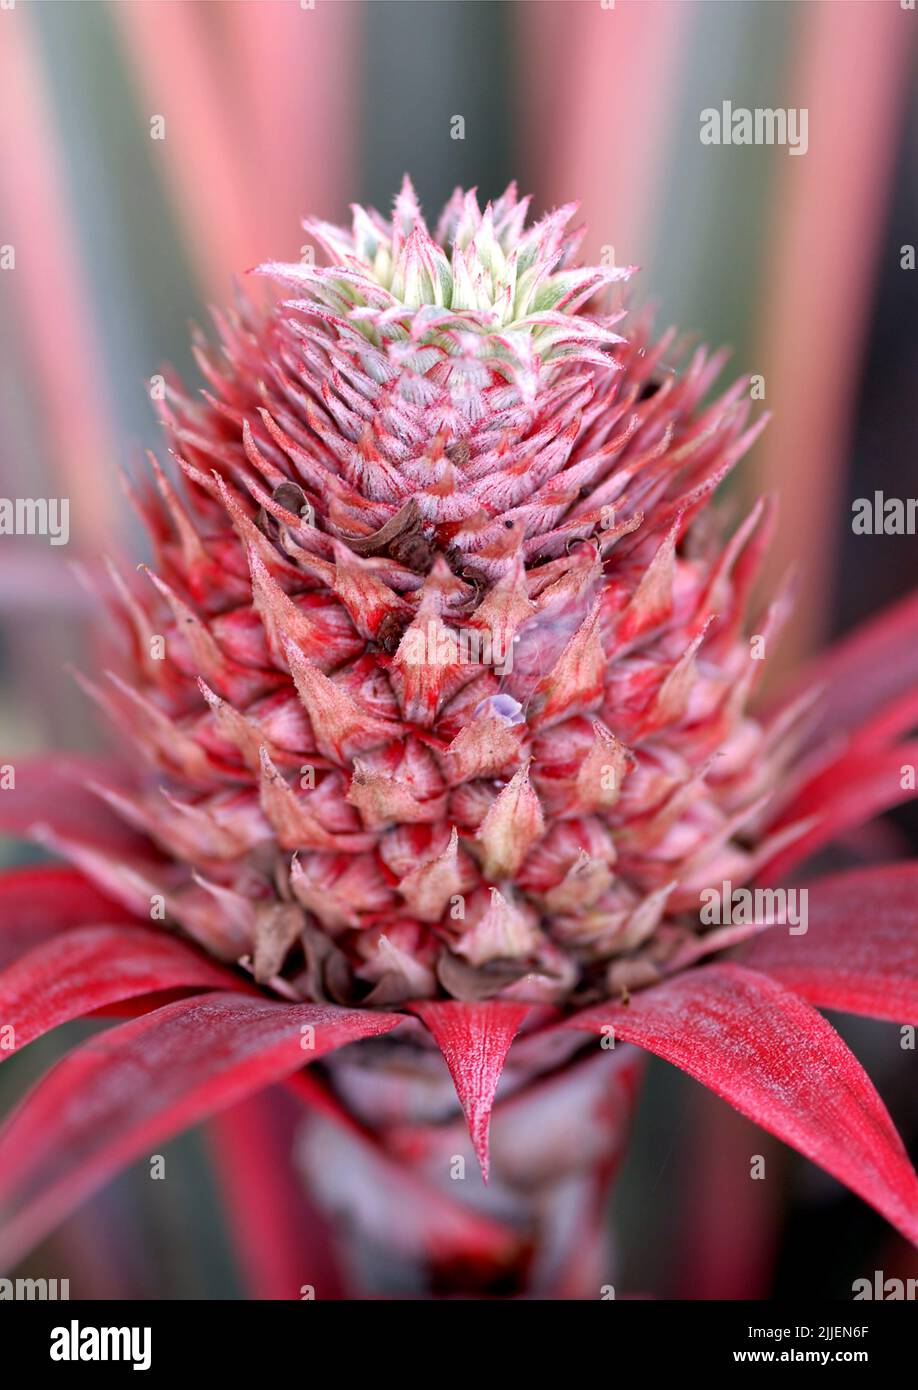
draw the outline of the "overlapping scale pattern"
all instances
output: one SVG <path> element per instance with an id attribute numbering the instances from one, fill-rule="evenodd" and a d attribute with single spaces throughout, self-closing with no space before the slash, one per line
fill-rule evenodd
<path id="1" fill-rule="evenodd" d="M 154 546 L 150 569 L 129 579 L 113 568 L 109 595 L 128 633 L 129 660 L 92 690 L 143 754 L 147 770 L 133 793 L 99 791 L 165 851 L 158 864 L 126 865 L 68 847 L 87 870 L 132 902 L 161 893 L 169 917 L 222 958 L 245 960 L 260 981 L 289 997 L 384 1006 L 439 997 L 557 1002 L 615 996 L 660 978 L 696 932 L 699 888 L 748 878 L 774 848 L 759 829 L 793 731 L 761 725 L 747 710 L 760 663 L 751 635 L 772 642 L 787 600 L 748 620 L 750 593 L 772 519 L 767 503 L 728 525 L 713 493 L 755 437 L 743 381 L 711 400 L 722 360 L 594 308 L 627 271 L 577 266 L 571 207 L 531 225 L 514 188 L 482 212 L 473 194 L 457 191 L 431 236 L 407 181 L 388 220 L 356 207 L 350 231 L 307 222 L 307 233 L 332 264 L 268 265 L 266 285 L 285 287 L 265 308 L 246 303 L 218 320 L 219 348 L 195 343 L 207 387 L 199 398 L 171 382 L 163 412 L 174 462 L 134 493 Z"/>

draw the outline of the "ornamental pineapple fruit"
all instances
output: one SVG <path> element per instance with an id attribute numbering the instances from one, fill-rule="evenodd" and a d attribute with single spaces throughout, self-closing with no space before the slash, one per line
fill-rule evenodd
<path id="1" fill-rule="evenodd" d="M 436 998 L 578 1004 L 639 989 L 723 943 L 730 931 L 699 936 L 698 890 L 725 877 L 742 883 L 775 848 L 762 834 L 763 810 L 788 754 L 788 720 L 765 727 L 746 710 L 758 670 L 745 623 L 749 597 L 772 517 L 764 501 L 728 536 L 712 503 L 715 490 L 754 438 L 743 381 L 709 405 L 704 401 L 723 361 L 698 349 L 677 372 L 684 349 L 670 334 L 654 344 L 643 320 L 616 333 L 624 314 L 589 309 L 630 271 L 577 265 L 571 206 L 530 225 L 514 187 L 482 211 L 473 193 L 455 191 L 432 237 L 406 179 L 390 220 L 356 207 L 350 232 L 318 222 L 304 225 L 332 264 L 270 264 L 260 268 L 288 297 L 218 317 L 222 349 L 195 344 L 207 388 L 197 400 L 171 382 L 162 412 L 176 466 L 134 496 L 153 539 L 154 566 L 130 582 L 112 565 L 110 593 L 129 633 L 130 658 L 99 687 L 85 682 L 142 753 L 151 773 L 131 787 L 99 786 L 99 793 L 162 847 L 162 861 L 129 864 L 73 844 L 60 846 L 141 912 L 158 901 L 167 919 L 283 997 L 385 1007 Z M 761 641 L 775 630 L 786 604 L 781 597 L 754 628 Z"/>

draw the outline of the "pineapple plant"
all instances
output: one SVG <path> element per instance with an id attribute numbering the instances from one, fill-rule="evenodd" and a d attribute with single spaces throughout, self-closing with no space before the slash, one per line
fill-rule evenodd
<path id="1" fill-rule="evenodd" d="M 175 1074 L 149 1081 L 138 1117 L 125 1096 L 109 1094 L 99 1132 L 81 1134 L 76 1096 L 107 1087 L 97 1059 L 79 1053 L 50 1077 L 0 1135 L 0 1158 L 35 1142 L 35 1170 L 0 1162 L 0 1209 L 10 1212 L 4 1251 L 17 1252 L 142 1144 L 282 1078 L 321 1110 L 297 1151 L 322 1204 L 349 1217 L 353 1277 L 371 1291 L 396 1250 L 404 1264 L 391 1287 L 600 1296 L 606 1257 L 596 1234 L 637 1088 L 640 1046 L 671 1059 L 850 1184 L 915 1239 L 918 1184 L 878 1096 L 813 1004 L 845 1002 L 832 969 L 808 968 L 810 943 L 752 943 L 749 964 L 719 959 L 762 924 L 704 926 L 698 900 L 711 885 L 748 883 L 795 863 L 839 827 L 839 765 L 832 749 L 800 762 L 808 694 L 757 713 L 754 688 L 788 607 L 788 591 L 753 609 L 755 580 L 775 516 L 767 499 L 731 525 L 714 494 L 757 436 L 744 380 L 710 399 L 724 360 L 628 318 L 613 298 L 629 269 L 580 266 L 572 206 L 531 223 L 513 185 L 492 205 L 457 189 L 432 233 L 406 179 L 389 218 L 357 206 L 349 230 L 307 221 L 307 233 L 329 262 L 262 265 L 272 296 L 217 317 L 219 345 L 194 344 L 206 387 L 198 397 L 171 379 L 162 412 L 173 466 L 151 459 L 152 481 L 129 489 L 152 539 L 153 563 L 134 576 L 112 562 L 100 590 L 125 639 L 110 672 L 79 679 L 134 749 L 127 771 L 92 779 L 84 826 L 62 826 L 27 797 L 21 823 L 74 866 L 91 906 L 62 913 L 58 990 L 18 1028 L 17 1044 L 74 1014 L 135 998 L 140 1016 L 115 1030 L 114 1053 Z M 0 1021 L 24 1007 L 49 947 L 38 942 L 0 978 Z M 839 1077 L 874 1120 L 870 1139 L 843 1102 L 822 1116 L 815 1073 Z M 489 1122 L 497 1089 L 490 1188 L 465 1173 L 466 1148 L 489 1176 Z M 142 1004 L 166 988 L 187 996 Z M 70 1143 L 74 1170 L 57 1171 Z"/>

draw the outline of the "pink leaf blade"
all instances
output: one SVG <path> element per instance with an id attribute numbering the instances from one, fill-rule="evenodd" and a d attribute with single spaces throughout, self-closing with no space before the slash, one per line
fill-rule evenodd
<path id="1" fill-rule="evenodd" d="M 797 821 L 811 819 L 811 826 L 762 866 L 757 877 L 763 881 L 777 881 L 821 848 L 848 831 L 864 824 L 895 806 L 915 797 L 915 791 L 902 783 L 902 766 L 918 763 L 918 740 L 888 748 L 854 752 L 843 755 L 825 767 L 798 790 L 771 829 L 776 830 Z"/>
<path id="2" fill-rule="evenodd" d="M 833 131 L 833 140 L 811 140 L 806 159 L 787 159 L 775 173 L 774 192 L 780 210 L 763 267 L 764 298 L 757 355 L 772 401 L 780 402 L 756 459 L 756 486 L 781 496 L 781 524 L 772 542 L 762 580 L 766 590 L 792 565 L 800 575 L 797 596 L 775 662 L 788 671 L 821 639 L 827 625 L 834 575 L 832 546 L 815 543 L 826 515 L 841 516 L 845 494 L 842 465 L 851 430 L 851 402 L 857 390 L 869 328 L 874 276 L 882 263 L 885 222 L 894 197 L 896 132 L 902 127 L 910 74 L 894 6 L 804 6 L 794 31 L 794 62 L 788 76 L 793 104 L 808 109 L 811 130 Z M 865 666 L 854 666 L 850 686 L 880 693 L 891 672 L 884 672 L 877 681 Z M 863 104 L 854 113 L 845 72 L 856 63 Z M 800 325 L 794 336 L 797 359 L 787 352 L 787 324 Z M 817 382 L 796 363 L 822 362 Z M 825 246 L 817 267 L 806 248 Z M 838 689 L 837 696 L 847 705 L 851 696 Z M 864 697 L 855 696 L 848 709 L 853 711 Z M 916 670 L 911 652 L 902 662 Z"/>
<path id="3" fill-rule="evenodd" d="M 610 1003 L 589 1007 L 563 1025 L 598 1033 L 611 1026 L 617 1039 L 637 1044 L 681 1068 L 756 1123 L 817 1163 L 873 1206 L 913 1243 L 918 1244 L 918 1181 L 895 1127 L 866 1073 L 831 1026 L 811 1006 L 767 976 L 734 964 L 715 964 L 691 971 L 632 997 L 628 1005 Z"/>
<path id="4" fill-rule="evenodd" d="M 430 1032 L 443 1054 L 468 1123 L 470 1135 L 484 1179 L 487 1183 L 489 1166 L 488 1135 L 491 1111 L 507 1052 L 529 1011 L 529 1006 L 508 1001 L 492 1000 L 474 1003 L 455 1001 L 417 1003 L 411 1006 Z"/>
<path id="5" fill-rule="evenodd" d="M 918 863 L 903 863 L 855 870 L 821 879 L 808 886 L 808 931 L 793 937 L 780 927 L 761 932 L 742 954 L 743 964 L 767 974 L 815 1005 L 918 1026 Z"/>
<path id="6" fill-rule="evenodd" d="M 864 725 L 877 719 L 883 711 L 907 699 L 918 683 L 918 595 L 912 594 L 871 617 L 806 668 L 785 697 L 788 704 L 805 689 L 824 686 L 819 731 L 821 737 L 845 734 L 857 734 Z"/>
<path id="7" fill-rule="evenodd" d="M 127 908 L 106 896 L 77 870 L 69 866 L 48 864 L 4 871 L 0 876 L 0 970 L 41 942 L 72 929 L 101 922 L 116 924 L 136 923 L 137 919 Z"/>
<path id="8" fill-rule="evenodd" d="M 295 1128 L 301 1120 L 298 1107 L 290 1103 L 290 1114 L 283 1102 L 288 1099 L 277 1088 L 256 1094 L 216 1115 L 208 1125 L 208 1138 L 222 1196 L 226 1225 L 244 1287 L 250 1299 L 277 1301 L 300 1299 L 304 1282 L 311 1284 L 318 1299 L 341 1299 L 347 1294 L 336 1256 L 333 1225 L 307 1198 L 293 1159 Z"/>
<path id="9" fill-rule="evenodd" d="M 330 1051 L 357 1040 L 386 1033 L 403 1021 L 400 1015 L 309 1004 L 289 1004 L 239 994 L 215 993 L 180 1001 L 97 1036 L 64 1058 L 26 1097 L 0 1132 L 0 1267 L 9 1267 L 65 1216 L 128 1163 L 179 1132 L 274 1082 Z"/>
<path id="10" fill-rule="evenodd" d="M 120 786 L 124 780 L 124 769 L 110 762 L 76 755 L 51 754 L 45 756 L 15 760 L 15 786 L 4 790 L 0 800 L 0 834 L 30 839 L 34 825 L 41 823 L 48 826 L 59 836 L 72 837 L 95 848 L 130 855 L 151 852 L 150 841 L 121 820 L 89 786 L 94 783 L 106 786 Z"/>
<path id="11" fill-rule="evenodd" d="M 0 1052 L 0 1062 L 40 1036 L 62 1024 L 123 1001 L 166 990 L 191 988 L 224 990 L 240 987 L 233 974 L 180 940 L 162 931 L 113 925 L 78 927 L 59 938 L 37 945 L 0 974 L 0 1020 L 12 1029 L 14 1050 Z"/>

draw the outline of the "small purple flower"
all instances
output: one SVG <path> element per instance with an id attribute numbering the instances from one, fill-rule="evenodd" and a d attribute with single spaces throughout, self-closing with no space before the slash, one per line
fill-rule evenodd
<path id="1" fill-rule="evenodd" d="M 510 726 L 525 722 L 525 716 L 522 711 L 522 705 L 508 694 L 502 693 L 483 699 L 475 708 L 475 717 L 488 712 L 496 715 Z"/>

